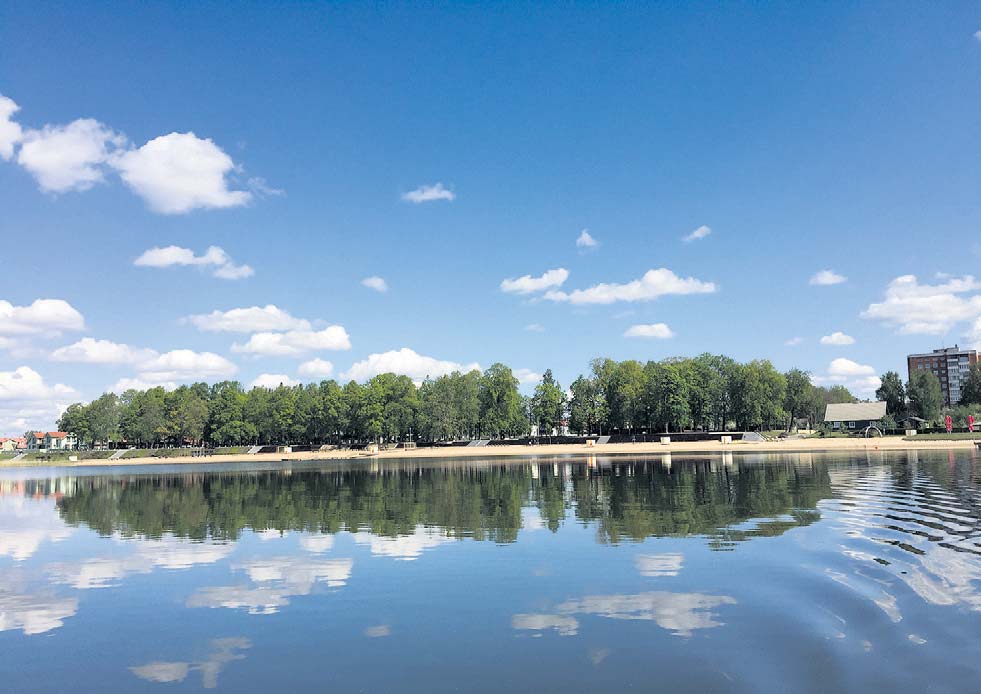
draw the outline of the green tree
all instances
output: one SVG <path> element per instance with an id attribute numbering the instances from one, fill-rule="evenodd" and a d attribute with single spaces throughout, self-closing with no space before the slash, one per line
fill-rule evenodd
<path id="1" fill-rule="evenodd" d="M 906 397 L 905 389 L 898 373 L 894 371 L 888 371 L 881 376 L 879 388 L 875 392 L 876 398 L 880 401 L 885 401 L 887 405 L 887 413 L 894 418 L 902 417 L 905 413 L 906 409 L 905 401 Z"/>
<path id="2" fill-rule="evenodd" d="M 981 404 L 981 365 L 975 364 L 970 367 L 967 377 L 961 387 L 961 395 L 960 404 Z"/>
<path id="3" fill-rule="evenodd" d="M 543 375 L 541 382 L 537 385 L 531 403 L 531 414 L 533 421 L 539 426 L 539 435 L 551 435 L 552 429 L 558 429 L 563 418 L 565 402 L 565 394 L 561 387 L 554 378 L 551 370 L 547 369 Z"/>
<path id="4" fill-rule="evenodd" d="M 812 386 L 809 373 L 795 368 L 785 373 L 786 389 L 783 407 L 787 414 L 787 431 L 791 430 L 797 418 L 805 415 L 808 411 L 808 407 L 812 394 Z"/>
<path id="5" fill-rule="evenodd" d="M 73 403 L 67 408 L 59 419 L 57 423 L 58 430 L 70 433 L 75 434 L 80 442 L 89 442 L 91 439 L 91 428 L 90 428 L 88 407 L 80 403 Z"/>
<path id="6" fill-rule="evenodd" d="M 909 400 L 911 411 L 917 416 L 932 423 L 939 420 L 943 403 L 943 397 L 939 379 L 931 373 L 926 371 L 915 371 L 912 375 L 906 389 Z"/>
<path id="7" fill-rule="evenodd" d="M 480 382 L 479 395 L 481 429 L 483 434 L 494 437 L 523 432 L 526 427 L 526 418 L 522 410 L 521 399 L 518 389 L 519 382 L 513 375 L 511 369 L 501 363 L 495 363 L 484 372 Z"/>

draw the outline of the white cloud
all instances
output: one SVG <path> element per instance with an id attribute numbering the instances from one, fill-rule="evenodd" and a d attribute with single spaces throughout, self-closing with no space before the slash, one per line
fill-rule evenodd
<path id="1" fill-rule="evenodd" d="M 569 272 L 563 268 L 557 268 L 546 271 L 539 278 L 528 275 L 513 279 L 505 279 L 500 284 L 500 289 L 505 293 L 528 294 L 561 286 L 569 276 Z"/>
<path id="2" fill-rule="evenodd" d="M 843 385 L 852 390 L 865 395 L 875 391 L 879 386 L 881 382 L 873 366 L 860 364 L 847 358 L 837 358 L 831 361 L 825 375 L 814 375 L 811 380 L 818 385 Z"/>
<path id="3" fill-rule="evenodd" d="M 666 323 L 655 323 L 653 324 L 637 324 L 629 327 L 624 334 L 625 337 L 632 337 L 662 339 L 666 339 L 674 337 L 674 333 Z"/>
<path id="4" fill-rule="evenodd" d="M 84 329 L 84 320 L 82 315 L 66 301 L 58 299 L 38 299 L 28 306 L 15 306 L 6 300 L 0 300 L 0 335 L 25 335 L 47 333 L 57 333 L 63 331 L 75 331 Z"/>
<path id="5" fill-rule="evenodd" d="M 155 247 L 147 250 L 134 261 L 134 265 L 147 267 L 162 268 L 177 266 L 188 266 L 211 267 L 213 276 L 224 279 L 240 279 L 254 275 L 254 271 L 249 265 L 236 265 L 222 248 L 215 246 L 210 246 L 203 255 L 197 257 L 192 250 L 172 245 L 165 247 Z"/>
<path id="6" fill-rule="evenodd" d="M 172 132 L 149 141 L 140 148 L 130 150 L 114 158 L 111 163 L 118 170 L 123 181 L 155 211 L 164 214 L 181 214 L 200 208 L 227 208 L 246 204 L 253 197 L 249 191 L 230 190 L 227 175 L 237 169 L 234 161 L 210 139 L 200 139 L 192 132 L 182 133 Z"/>
<path id="7" fill-rule="evenodd" d="M 876 371 L 872 366 L 860 364 L 846 358 L 837 358 L 832 361 L 829 366 L 828 371 L 829 376 L 841 378 L 875 375 Z"/>
<path id="8" fill-rule="evenodd" d="M 531 614 L 517 614 L 512 617 L 512 628 L 516 630 L 527 630 L 539 632 L 551 629 L 555 630 L 559 636 L 577 636 L 579 628 L 579 622 L 575 618 L 563 615 L 533 613 Z"/>
<path id="9" fill-rule="evenodd" d="M 68 386 L 59 383 L 52 386 L 47 385 L 41 375 L 28 366 L 21 366 L 12 371 L 0 371 L 0 402 L 23 402 L 47 400 L 57 398 L 73 397 L 77 394 L 75 390 Z"/>
<path id="10" fill-rule="evenodd" d="M 713 293 L 717 288 L 712 282 L 705 282 L 691 277 L 682 279 L 669 269 L 661 268 L 648 270 L 642 278 L 624 284 L 602 283 L 586 289 L 572 291 L 568 293 L 554 290 L 546 292 L 545 298 L 557 302 L 568 302 L 574 304 L 609 304 L 620 301 L 650 301 L 666 295 L 679 295 Z"/>
<path id="11" fill-rule="evenodd" d="M 295 380 L 284 374 L 271 374 L 265 373 L 260 375 L 252 381 L 250 388 L 264 388 L 275 389 L 281 385 L 290 386 L 298 385 L 299 381 Z"/>
<path id="12" fill-rule="evenodd" d="M 386 637 L 391 635 L 391 627 L 387 625 L 368 626 L 363 632 L 366 637 L 373 638 L 377 638 Z"/>
<path id="13" fill-rule="evenodd" d="M 263 307 L 255 306 L 224 311 L 216 310 L 208 314 L 193 315 L 184 319 L 200 330 L 211 332 L 240 332 L 244 333 L 291 330 L 311 330 L 310 321 L 294 317 L 284 310 L 270 304 Z"/>
<path id="14" fill-rule="evenodd" d="M 305 550 L 314 553 L 324 553 L 329 551 L 333 548 L 334 542 L 334 536 L 329 534 L 313 534 L 309 535 L 304 535 L 299 542 L 301 547 Z"/>
<path id="15" fill-rule="evenodd" d="M 89 337 L 85 337 L 73 344 L 62 347 L 53 351 L 50 357 L 53 361 L 98 364 L 128 364 L 144 362 L 158 356 L 154 350 L 135 348 L 125 344 L 115 343 L 108 340 L 100 340 Z"/>
<path id="16" fill-rule="evenodd" d="M 880 321 L 895 328 L 902 334 L 928 334 L 943 335 L 958 323 L 981 317 L 981 295 L 975 294 L 965 297 L 960 295 L 981 290 L 981 284 L 969 275 L 958 278 L 951 278 L 937 285 L 920 284 L 915 275 L 905 275 L 893 279 L 887 287 L 884 301 L 872 304 L 861 314 L 864 318 Z"/>
<path id="17" fill-rule="evenodd" d="M 840 331 L 836 331 L 829 335 L 823 336 L 820 339 L 820 344 L 825 345 L 829 345 L 842 346 L 854 344 L 856 339 Z"/>
<path id="18" fill-rule="evenodd" d="M 841 275 L 829 269 L 825 269 L 818 272 L 809 279 L 809 284 L 819 286 L 828 286 L 843 283 L 847 281 L 847 277 Z"/>
<path id="19" fill-rule="evenodd" d="M 300 364 L 297 370 L 298 374 L 302 376 L 314 378 L 325 378 L 331 376 L 335 367 L 332 362 L 318 358 L 316 358 Z"/>
<path id="20" fill-rule="evenodd" d="M 544 332 L 545 328 L 540 324 L 536 323 L 532 323 L 525 326 L 525 330 L 531 332 Z"/>
<path id="21" fill-rule="evenodd" d="M 75 615 L 78 607 L 78 598 L 62 598 L 46 594 L 19 594 L 9 590 L 0 590 L 0 632 L 17 629 L 28 635 L 40 634 L 63 626 L 64 619 Z"/>
<path id="22" fill-rule="evenodd" d="M 522 385 L 535 384 L 539 383 L 542 379 L 543 375 L 530 369 L 524 368 L 520 368 L 513 371 L 513 375 Z"/>
<path id="23" fill-rule="evenodd" d="M 703 239 L 710 235 L 712 231 L 710 227 L 703 225 L 684 236 L 682 240 L 686 242 L 691 242 L 697 240 Z"/>
<path id="24" fill-rule="evenodd" d="M 369 545 L 370 550 L 373 555 L 384 556 L 405 561 L 411 561 L 417 559 L 425 551 L 446 544 L 455 542 L 454 538 L 447 536 L 442 529 L 422 526 L 417 526 L 411 534 L 392 537 L 378 535 L 364 531 L 355 532 L 353 536 L 356 543 Z"/>
<path id="25" fill-rule="evenodd" d="M 977 30 L 973 35 L 976 40 L 980 42 L 981 42 L 981 30 Z"/>
<path id="26" fill-rule="evenodd" d="M 656 591 L 632 595 L 621 594 L 588 596 L 581 599 L 568 601 L 558 606 L 559 612 L 566 614 L 591 614 L 613 619 L 636 620 L 652 620 L 661 627 L 678 636 L 688 637 L 696 629 L 714 628 L 722 625 L 713 610 L 723 605 L 734 605 L 737 601 L 730 596 Z"/>
<path id="27" fill-rule="evenodd" d="M 152 382 L 136 377 L 125 377 L 118 380 L 109 390 L 114 393 L 121 394 L 129 390 L 147 390 L 154 387 L 162 387 L 167 391 L 174 391 L 179 385 L 174 381 Z"/>
<path id="28" fill-rule="evenodd" d="M 475 369 L 479 370 L 479 364 L 473 363 L 467 365 L 422 355 L 404 346 L 403 349 L 371 354 L 364 360 L 354 363 L 341 377 L 346 380 L 364 381 L 383 373 L 392 373 L 408 376 L 418 383 L 428 377 L 435 378 L 455 372 L 468 372 Z"/>
<path id="29" fill-rule="evenodd" d="M 178 349 L 158 355 L 140 365 L 138 377 L 145 382 L 159 384 L 184 381 L 221 379 L 230 377 L 236 373 L 237 369 L 236 365 L 220 355 L 209 352 L 196 352 L 186 349 Z"/>
<path id="30" fill-rule="evenodd" d="M 593 248 L 599 245 L 598 241 L 594 239 L 587 229 L 583 229 L 576 240 L 576 246 L 580 248 Z"/>
<path id="31" fill-rule="evenodd" d="M 54 422 L 72 400 L 77 399 L 78 393 L 69 386 L 59 383 L 48 385 L 40 374 L 27 366 L 22 366 L 10 371 L 0 371 L 0 434 L 21 436 L 24 431 L 31 429 L 53 429 Z"/>
<path id="32" fill-rule="evenodd" d="M 45 125 L 41 130 L 29 130 L 24 133 L 18 156 L 17 162 L 31 173 L 38 182 L 42 190 L 49 192 L 83 191 L 104 180 L 104 167 L 113 157 L 116 149 L 125 145 L 126 139 L 95 119 L 78 119 L 64 126 Z"/>
<path id="33" fill-rule="evenodd" d="M 12 119 L 13 114 L 19 110 L 19 106 L 10 98 L 0 95 L 0 158 L 8 161 L 12 159 L 15 146 L 21 139 L 22 135 L 22 129 L 20 125 Z"/>
<path id="34" fill-rule="evenodd" d="M 343 326 L 333 325 L 318 331 L 308 330 L 294 330 L 282 333 L 262 332 L 253 334 L 245 344 L 236 343 L 232 345 L 232 352 L 269 356 L 297 356 L 311 351 L 332 350 L 347 350 L 351 348 L 349 336 Z"/>
<path id="35" fill-rule="evenodd" d="M 804 341 L 802 337 L 797 336 L 789 339 L 785 341 L 784 346 L 795 346 L 799 345 Z"/>
<path id="36" fill-rule="evenodd" d="M 663 553 L 650 555 L 640 554 L 635 557 L 635 564 L 638 571 L 642 576 L 649 577 L 678 576 L 682 568 L 684 560 L 684 555 L 680 553 Z"/>
<path id="37" fill-rule="evenodd" d="M 372 276 L 362 279 L 361 284 L 366 287 L 382 293 L 387 292 L 388 288 L 387 282 L 383 278 L 376 276 Z"/>
<path id="38" fill-rule="evenodd" d="M 405 193 L 401 196 L 403 200 L 417 204 L 426 202 L 443 200 L 450 201 L 455 200 L 455 195 L 452 191 L 445 188 L 441 182 L 433 185 L 423 185 L 416 189 Z"/>

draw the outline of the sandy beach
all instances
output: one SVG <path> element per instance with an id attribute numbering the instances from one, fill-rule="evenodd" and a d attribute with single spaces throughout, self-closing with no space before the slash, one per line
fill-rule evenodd
<path id="1" fill-rule="evenodd" d="M 506 458 L 524 456 L 614 455 L 644 455 L 724 452 L 742 453 L 765 452 L 773 453 L 926 450 L 972 450 L 978 448 L 974 440 L 933 440 L 907 441 L 898 436 L 873 439 L 802 439 L 779 441 L 721 443 L 716 441 L 661 444 L 649 443 L 606 444 L 589 447 L 580 444 L 562 445 L 454 447 L 385 450 L 375 454 L 352 450 L 313 452 L 225 455 L 194 457 L 144 457 L 113 460 L 47 461 L 1 462 L 0 467 L 79 466 L 124 466 L 227 463 L 332 460 L 358 460 L 375 461 L 389 459 L 485 458 Z"/>

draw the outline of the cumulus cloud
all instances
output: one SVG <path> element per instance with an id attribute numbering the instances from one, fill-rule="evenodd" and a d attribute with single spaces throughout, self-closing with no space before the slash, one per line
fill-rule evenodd
<path id="1" fill-rule="evenodd" d="M 630 595 L 621 594 L 588 596 L 577 600 L 570 600 L 558 606 L 558 612 L 565 614 L 587 614 L 622 620 L 650 620 L 677 636 L 688 637 L 695 630 L 722 626 L 714 610 L 724 605 L 734 605 L 737 601 L 730 596 L 695 593 L 677 593 L 660 591 Z"/>
<path id="2" fill-rule="evenodd" d="M 67 124 L 48 124 L 38 129 L 24 128 L 12 118 L 19 108 L 13 100 L 0 94 L 0 159 L 14 160 L 34 177 L 43 191 L 58 193 L 86 190 L 103 181 L 107 173 L 113 172 L 154 211 L 164 214 L 180 214 L 196 209 L 228 208 L 247 204 L 254 195 L 248 190 L 236 190 L 230 178 L 242 170 L 212 139 L 198 137 L 192 132 L 174 132 L 154 138 L 139 147 L 134 147 L 123 134 L 92 118 L 77 119 Z M 269 187 L 261 177 L 251 177 L 247 187 L 259 194 L 282 194 L 279 190 Z M 231 276 L 237 272 L 232 268 L 224 268 L 222 276 Z"/>
<path id="3" fill-rule="evenodd" d="M 674 333 L 666 323 L 655 323 L 653 324 L 637 324 L 629 327 L 624 334 L 625 337 L 649 338 L 658 339 L 666 339 L 674 337 Z"/>
<path id="4" fill-rule="evenodd" d="M 690 242 L 703 239 L 710 235 L 712 231 L 710 227 L 703 225 L 684 236 L 682 240 L 686 242 Z"/>
<path id="5" fill-rule="evenodd" d="M 601 283 L 588 288 L 566 292 L 554 290 L 546 292 L 545 298 L 557 302 L 566 302 L 578 305 L 583 304 L 609 304 L 621 301 L 631 302 L 638 301 L 651 301 L 666 295 L 679 295 L 712 293 L 716 291 L 715 283 L 702 281 L 691 277 L 682 279 L 669 269 L 661 268 L 648 270 L 641 278 L 624 284 L 610 283 Z"/>
<path id="6" fill-rule="evenodd" d="M 451 537 L 447 536 L 443 530 L 419 525 L 411 533 L 394 537 L 383 536 L 363 531 L 354 533 L 353 538 L 357 544 L 367 544 L 373 555 L 389 557 L 397 560 L 412 561 L 418 558 L 426 551 L 456 541 Z"/>
<path id="7" fill-rule="evenodd" d="M 505 279 L 500 284 L 500 290 L 507 293 L 522 294 L 529 294 L 561 286 L 569 276 L 569 272 L 563 268 L 555 268 L 547 271 L 539 277 L 528 275 L 513 279 Z"/>
<path id="8" fill-rule="evenodd" d="M 134 261 L 134 265 L 147 267 L 162 268 L 177 266 L 188 266 L 209 267 L 215 277 L 226 279 L 240 279 L 254 275 L 254 271 L 249 265 L 236 265 L 222 248 L 215 246 L 210 246 L 201 256 L 197 256 L 191 249 L 171 245 L 166 247 L 155 247 L 147 250 Z"/>
<path id="9" fill-rule="evenodd" d="M 342 376 L 345 380 L 365 381 L 381 373 L 392 373 L 408 376 L 418 383 L 428 377 L 435 378 L 455 372 L 468 372 L 475 369 L 480 370 L 479 364 L 473 363 L 467 365 L 447 360 L 441 360 L 428 356 L 421 355 L 404 346 L 403 349 L 371 354 L 365 359 L 354 363 Z"/>
<path id="10" fill-rule="evenodd" d="M 382 278 L 377 276 L 365 277 L 361 282 L 362 285 L 373 290 L 383 293 L 388 291 L 388 287 L 387 282 Z"/>
<path id="11" fill-rule="evenodd" d="M 580 248 L 593 248 L 599 245 L 597 240 L 590 234 L 588 229 L 583 229 L 576 240 L 576 246 Z"/>
<path id="12" fill-rule="evenodd" d="M 642 576 L 651 577 L 677 576 L 680 572 L 682 568 L 684 560 L 684 555 L 680 553 L 664 553 L 651 555 L 643 554 L 635 556 L 635 564 L 638 571 Z"/>
<path id="13" fill-rule="evenodd" d="M 785 341 L 784 346 L 795 346 L 799 345 L 804 341 L 802 337 L 797 336 L 789 339 Z"/>
<path id="14" fill-rule="evenodd" d="M 20 435 L 26 430 L 39 427 L 49 427 L 71 401 L 79 396 L 73 388 L 60 383 L 49 385 L 38 372 L 27 366 L 22 366 L 10 371 L 0 371 L 0 433 Z"/>
<path id="15" fill-rule="evenodd" d="M 31 173 L 43 191 L 58 193 L 75 190 L 83 191 L 104 180 L 104 165 L 111 161 L 116 150 L 125 145 L 126 139 L 94 119 L 78 119 L 64 126 L 45 125 L 41 130 L 29 130 L 23 135 L 17 162 Z"/>
<path id="16" fill-rule="evenodd" d="M 839 274 L 829 269 L 825 269 L 818 272 L 809 279 L 809 284 L 819 286 L 828 286 L 843 283 L 847 281 L 847 277 Z"/>
<path id="17" fill-rule="evenodd" d="M 513 373 L 514 377 L 523 385 L 536 384 L 543 378 L 542 374 L 527 368 L 514 369 Z"/>
<path id="18" fill-rule="evenodd" d="M 22 134 L 22 129 L 20 125 L 12 119 L 13 114 L 19 110 L 19 106 L 10 98 L 0 95 L 0 158 L 8 161 L 12 159 L 14 152 L 15 145 L 21 140 Z"/>
<path id="19" fill-rule="evenodd" d="M 59 383 L 52 386 L 47 385 L 41 375 L 28 366 L 22 366 L 10 371 L 0 371 L 0 403 L 35 401 L 76 396 L 76 391 L 70 387 Z"/>
<path id="20" fill-rule="evenodd" d="M 338 351 L 351 349 L 349 334 L 342 326 L 332 325 L 318 331 L 310 330 L 294 330 L 281 333 L 267 332 L 254 333 L 245 344 L 236 343 L 232 345 L 232 352 L 268 356 L 298 356 L 311 351 L 332 350 Z"/>
<path id="21" fill-rule="evenodd" d="M 311 330 L 311 323 L 307 320 L 294 317 L 271 303 L 263 307 L 255 306 L 244 308 L 237 308 L 226 311 L 216 310 L 210 313 L 188 316 L 185 320 L 200 330 L 210 332 L 238 332 L 242 333 L 293 330 Z"/>
<path id="22" fill-rule="evenodd" d="M 113 166 L 118 170 L 123 181 L 155 211 L 164 214 L 181 214 L 200 208 L 227 208 L 246 204 L 253 196 L 247 191 L 230 189 L 227 175 L 237 169 L 234 161 L 210 139 L 198 138 L 193 132 L 181 133 L 173 132 L 149 141 L 140 148 L 127 151 L 114 159 Z"/>
<path id="23" fill-rule="evenodd" d="M 830 362 L 826 374 L 813 376 L 812 381 L 819 385 L 843 385 L 851 390 L 866 394 L 873 392 L 878 388 L 881 382 L 874 367 L 861 364 L 846 358 L 836 358 Z"/>
<path id="24" fill-rule="evenodd" d="M 528 630 L 538 632 L 553 630 L 560 636 L 577 636 L 579 629 L 579 622 L 575 618 L 563 615 L 533 613 L 529 614 L 517 614 L 512 617 L 512 628 L 516 630 Z"/>
<path id="25" fill-rule="evenodd" d="M 161 387 L 168 391 L 172 391 L 179 387 L 177 383 L 173 381 L 151 382 L 138 377 L 125 377 L 120 379 L 110 387 L 110 391 L 117 394 L 125 393 L 128 390 L 145 390 L 156 387 Z"/>
<path id="26" fill-rule="evenodd" d="M 253 380 L 250 387 L 255 388 L 262 388 L 275 389 L 281 385 L 290 386 L 298 385 L 299 381 L 295 380 L 284 374 L 273 374 L 263 373 Z"/>
<path id="27" fill-rule="evenodd" d="M 825 345 L 829 345 L 842 346 L 854 344 L 856 339 L 840 331 L 836 331 L 831 334 L 820 337 L 820 344 Z"/>
<path id="28" fill-rule="evenodd" d="M 886 288 L 883 302 L 873 303 L 860 315 L 867 319 L 880 321 L 896 329 L 903 334 L 944 334 L 958 323 L 981 318 L 981 295 L 974 293 L 981 290 L 981 284 L 971 276 L 955 277 L 934 285 L 920 283 L 915 275 L 905 275 L 893 279 Z"/>
<path id="29" fill-rule="evenodd" d="M 427 202 L 443 200 L 450 201 L 454 200 L 456 196 L 451 190 L 445 188 L 442 183 L 437 182 L 435 185 L 423 185 L 416 189 L 405 193 L 401 196 L 403 200 L 417 204 Z"/>
<path id="30" fill-rule="evenodd" d="M 85 337 L 75 343 L 57 349 L 52 352 L 50 357 L 53 361 L 98 364 L 130 364 L 148 361 L 158 355 L 154 350 L 135 348 L 125 344 Z"/>
<path id="31" fill-rule="evenodd" d="M 325 378 L 331 376 L 335 367 L 332 362 L 317 358 L 299 364 L 297 371 L 299 375 L 312 378 Z"/>
<path id="32" fill-rule="evenodd" d="M 211 380 L 227 378 L 235 374 L 237 370 L 236 365 L 220 355 L 209 352 L 197 352 L 187 349 L 179 349 L 161 354 L 141 364 L 138 377 L 145 382 L 160 384 L 167 382 L 175 382 L 199 380 Z"/>
<path id="33" fill-rule="evenodd" d="M 58 299 L 38 299 L 28 306 L 16 306 L 6 300 L 0 300 L 0 335 L 27 335 L 49 333 L 59 333 L 63 331 L 75 331 L 84 329 L 84 320 L 82 315 L 66 301 Z"/>

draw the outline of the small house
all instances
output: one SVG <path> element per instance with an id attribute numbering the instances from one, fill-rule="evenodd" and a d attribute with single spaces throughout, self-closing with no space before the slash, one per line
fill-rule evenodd
<path id="1" fill-rule="evenodd" d="M 67 432 L 47 432 L 44 436 L 44 448 L 48 450 L 73 450 L 77 448 L 77 439 L 75 435 Z"/>
<path id="2" fill-rule="evenodd" d="M 872 425 L 878 425 L 886 415 L 886 402 L 882 401 L 864 403 L 849 403 L 827 404 L 825 413 L 824 422 L 834 430 L 855 431 L 860 431 Z"/>

